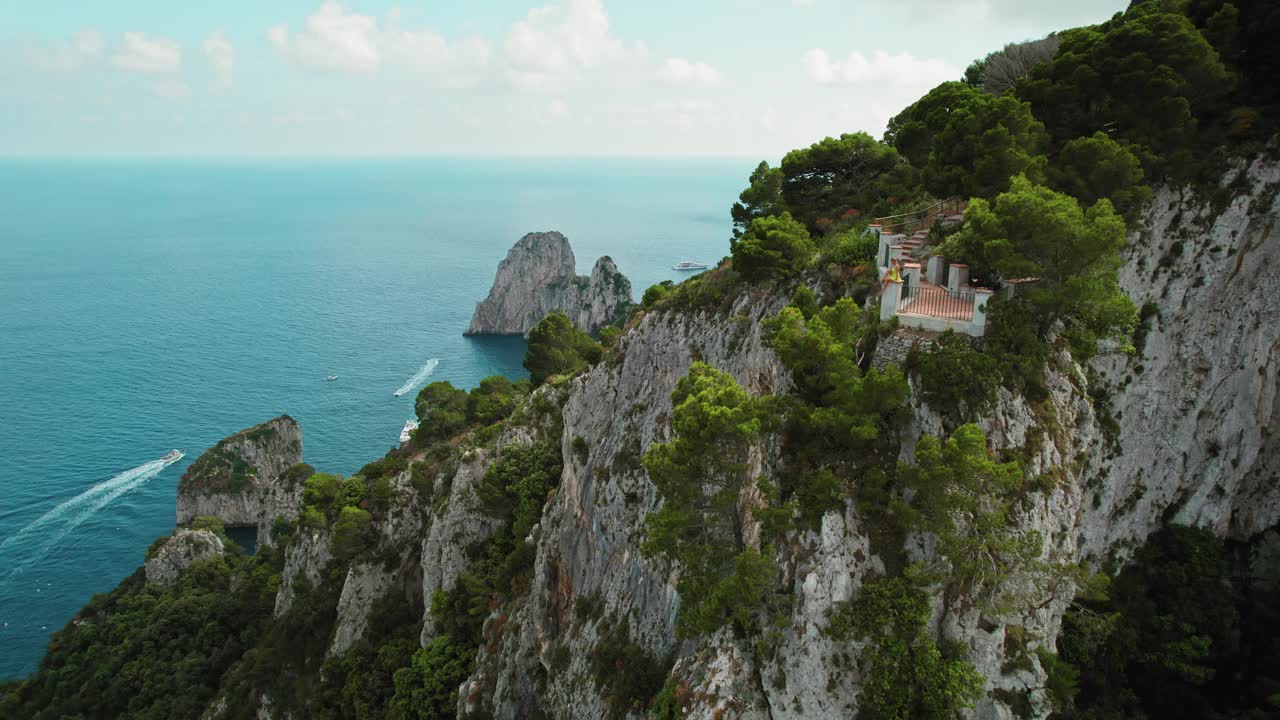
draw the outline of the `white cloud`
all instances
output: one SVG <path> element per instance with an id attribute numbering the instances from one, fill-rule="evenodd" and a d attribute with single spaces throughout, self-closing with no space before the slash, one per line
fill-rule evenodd
<path id="1" fill-rule="evenodd" d="M 26 53 L 29 62 L 39 70 L 62 72 L 76 70 L 100 56 L 106 45 L 103 34 L 90 28 L 78 32 L 65 44 L 51 48 L 28 47 Z"/>
<path id="2" fill-rule="evenodd" d="M 346 11 L 337 0 L 327 0 L 317 11 L 306 19 L 304 30 L 290 37 L 287 25 L 277 25 L 268 31 L 269 40 L 276 49 L 301 64 L 314 67 L 345 70 L 372 70 L 380 65 L 381 57 L 377 41 L 377 18 Z"/>
<path id="3" fill-rule="evenodd" d="M 825 50 L 814 48 L 804 54 L 804 63 L 807 73 L 812 80 L 822 85 L 854 85 L 871 83 L 917 87 L 930 87 L 947 80 L 957 79 L 963 74 L 963 70 L 940 60 L 916 57 L 906 52 L 891 54 L 877 49 L 870 60 L 858 51 L 852 51 L 844 61 L 832 60 Z"/>
<path id="4" fill-rule="evenodd" d="M 203 45 L 203 50 L 220 82 L 225 87 L 232 86 L 235 60 L 235 50 L 233 45 L 226 39 L 222 30 L 217 30 L 206 39 Z"/>
<path id="5" fill-rule="evenodd" d="M 487 65 L 491 51 L 488 44 L 479 38 L 470 38 L 451 44 L 438 34 L 428 29 L 416 30 L 401 29 L 399 8 L 392 9 L 381 28 L 378 18 L 349 11 L 337 0 L 326 0 L 317 11 L 306 19 L 304 30 L 291 35 L 287 25 L 281 24 L 268 29 L 268 39 L 276 50 L 300 65 L 316 68 L 350 71 L 372 71 L 386 64 L 396 64 L 417 71 L 436 72 Z"/>
<path id="6" fill-rule="evenodd" d="M 686 86 L 699 86 L 706 87 L 718 85 L 721 81 L 721 74 L 716 68 L 706 63 L 689 61 L 682 58 L 670 58 L 658 69 L 658 76 L 669 83 Z"/>
<path id="7" fill-rule="evenodd" d="M 123 36 L 124 43 L 114 56 L 112 61 L 118 67 L 125 70 L 142 73 L 170 73 L 178 71 L 181 66 L 181 49 L 177 42 L 164 38 L 149 38 L 142 32 L 125 32 Z"/>
<path id="8" fill-rule="evenodd" d="M 549 91 L 561 89 L 576 80 L 581 72 L 611 63 L 645 57 L 647 49 L 639 44 L 629 48 L 611 33 L 609 19 L 601 0 L 563 0 L 559 2 L 530 10 L 526 17 L 513 25 L 504 42 L 511 78 L 518 87 L 533 91 Z"/>

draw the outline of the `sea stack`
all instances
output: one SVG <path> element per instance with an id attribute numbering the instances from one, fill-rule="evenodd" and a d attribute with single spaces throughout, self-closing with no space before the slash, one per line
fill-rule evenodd
<path id="1" fill-rule="evenodd" d="M 517 242 L 499 264 L 494 283 L 487 297 L 478 304 L 465 335 L 527 335 L 542 318 L 554 311 L 562 311 L 582 330 L 593 333 L 605 326 L 624 320 L 632 304 L 631 283 L 619 272 L 611 257 L 605 256 L 598 259 L 589 277 L 576 275 L 575 258 L 567 238 L 559 232 L 528 233 Z"/>

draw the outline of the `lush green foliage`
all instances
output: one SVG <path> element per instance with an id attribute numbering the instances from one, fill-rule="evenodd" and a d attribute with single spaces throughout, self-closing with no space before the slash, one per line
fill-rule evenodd
<path id="1" fill-rule="evenodd" d="M 387 720 L 434 720 L 456 716 L 457 689 L 471 672 L 476 652 L 474 648 L 457 645 L 449 635 L 439 635 L 415 652 L 410 666 L 396 671 L 394 675 L 395 694 L 389 704 Z"/>
<path id="2" fill-rule="evenodd" d="M 656 305 L 671 294 L 673 285 L 672 281 L 667 280 L 653 285 L 646 289 L 642 296 L 641 307 L 646 310 L 652 309 Z"/>
<path id="3" fill-rule="evenodd" d="M 1030 80 L 1019 85 L 1018 95 L 1031 102 L 1058 145 L 1107 127 L 1114 127 L 1113 136 L 1150 150 L 1144 155 L 1149 173 L 1159 180 L 1169 173 L 1184 176 L 1194 163 L 1198 124 L 1195 116 L 1221 100 L 1232 84 L 1215 50 L 1188 18 L 1178 13 L 1161 11 L 1160 3 L 1148 2 L 1101 26 L 1081 28 L 1062 33 L 1060 49 L 1053 61 L 1036 69 Z"/>
<path id="4" fill-rule="evenodd" d="M 853 300 L 844 298 L 806 320 L 799 308 L 787 307 L 769 324 L 770 343 L 791 373 L 799 395 L 810 406 L 792 414 L 793 420 L 803 426 L 802 432 L 814 441 L 836 450 L 866 451 L 872 448 L 885 430 L 893 428 L 908 391 L 904 377 L 895 369 L 861 371 L 857 348 L 863 313 Z"/>
<path id="5" fill-rule="evenodd" d="M 913 347 L 907 356 L 906 368 L 918 378 L 920 397 L 934 410 L 940 413 L 953 427 L 965 421 L 977 419 L 977 415 L 989 409 L 995 398 L 1000 379 L 997 360 L 990 354 L 975 350 L 967 339 L 949 330 L 939 337 L 935 347 L 925 352 Z"/>
<path id="6" fill-rule="evenodd" d="M 990 202 L 975 198 L 965 213 L 965 228 L 948 240 L 942 251 L 950 258 L 967 260 L 976 276 L 991 277 L 993 273 L 1007 279 L 1033 277 L 1040 280 L 1025 290 L 1026 298 L 1038 321 L 1041 335 L 1060 319 L 1070 322 L 1072 331 L 1091 339 L 1098 336 L 1129 336 L 1136 321 L 1136 309 L 1119 288 L 1116 272 L 1122 263 L 1120 252 L 1126 243 L 1124 221 L 1113 212 L 1110 202 L 1104 198 L 1086 210 L 1072 197 L 1016 177 L 1010 190 Z"/>
<path id="7" fill-rule="evenodd" d="M 632 641 L 627 620 L 618 620 L 599 630 L 599 640 L 591 653 L 590 666 L 595 685 L 601 691 L 616 717 L 624 717 L 626 713 L 643 711 L 647 709 L 664 684 L 671 663 L 662 661 Z"/>
<path id="8" fill-rule="evenodd" d="M 548 315 L 530 331 L 528 348 L 523 364 L 530 373 L 533 385 L 540 385 L 552 376 L 573 374 L 584 370 L 592 364 L 599 361 L 604 349 L 586 333 L 576 327 L 564 313 L 556 312 Z"/>
<path id="9" fill-rule="evenodd" d="M 433 442 L 446 440 L 464 428 L 468 421 L 468 395 L 465 390 L 457 389 L 449 381 L 439 381 L 428 384 L 420 391 L 415 401 L 415 412 L 420 422 L 416 435 L 418 443 L 424 446 Z"/>
<path id="10" fill-rule="evenodd" d="M 925 174 L 926 187 L 936 196 L 991 197 L 1008 189 L 1011 177 L 1020 174 L 1037 179 L 1042 178 L 1047 161 L 1042 154 L 1047 143 L 1044 127 L 1032 114 L 1030 106 L 1009 96 L 992 96 L 983 94 L 949 111 L 946 125 L 935 134 Z"/>
<path id="11" fill-rule="evenodd" d="M 1275 717 L 1280 710 L 1280 590 L 1273 582 L 1235 579 L 1231 564 L 1232 552 L 1206 530 L 1172 525 L 1153 535 L 1112 583 L 1110 597 L 1080 599 L 1064 619 L 1058 664 L 1069 664 L 1079 689 L 1072 704 L 1068 685 L 1060 695 L 1058 717 L 1068 720 L 1138 719 L 1176 717 L 1249 720 Z"/>
<path id="12" fill-rule="evenodd" d="M 897 510 L 911 527 L 930 531 L 938 537 L 938 550 L 948 563 L 946 570 L 948 588 L 953 594 L 975 600 L 984 607 L 1000 611 L 1004 600 L 1005 581 L 1015 570 L 1026 567 L 1040 554 L 1042 543 L 1037 532 L 1018 532 L 1012 525 L 1010 515 L 1022 485 L 1022 472 L 1017 462 L 1000 463 L 991 457 L 984 434 L 975 424 L 958 427 L 945 442 L 933 436 L 925 436 L 917 443 L 915 464 L 900 466 L 899 477 L 904 487 L 914 491 L 911 505 L 898 504 Z"/>
<path id="13" fill-rule="evenodd" d="M 811 229 L 816 228 L 821 217 L 836 218 L 851 210 L 869 214 L 888 210 L 894 202 L 902 201 L 915 185 L 911 170 L 893 148 L 877 141 L 865 133 L 851 133 L 835 138 L 828 137 L 806 148 L 791 151 L 783 158 L 781 194 L 786 210 Z M 785 209 L 775 207 L 775 212 Z"/>
<path id="14" fill-rule="evenodd" d="M 754 220 L 742 236 L 733 244 L 732 253 L 734 268 L 745 279 L 751 282 L 793 277 L 806 267 L 814 255 L 816 249 L 805 227 L 788 213 L 777 216 L 771 216 Z"/>
<path id="15" fill-rule="evenodd" d="M 833 613 L 831 630 L 838 638 L 855 637 L 868 642 L 861 655 L 870 666 L 865 672 L 865 682 L 858 699 L 858 719 L 863 720 L 952 720 L 960 709 L 973 707 L 982 696 L 983 678 L 968 661 L 945 656 L 928 634 L 926 627 L 931 613 L 927 595 L 902 577 L 886 577 L 867 582 L 850 604 Z"/>
<path id="16" fill-rule="evenodd" d="M 749 186 L 740 194 L 739 201 L 732 206 L 731 213 L 734 228 L 733 237 L 738 239 L 755 220 L 784 212 L 785 208 L 781 193 L 783 181 L 783 172 L 781 168 L 771 168 L 768 162 L 762 161 L 749 177 Z M 646 300 L 645 307 L 650 306 Z"/>
<path id="17" fill-rule="evenodd" d="M 1118 213 L 1130 220 L 1136 220 L 1137 213 L 1151 197 L 1151 189 L 1143 184 L 1144 172 L 1138 157 L 1128 148 L 1110 138 L 1106 133 L 1099 131 L 1092 136 L 1076 138 L 1063 146 L 1049 173 L 1050 180 L 1056 189 L 1074 197 L 1084 206 L 1091 206 L 1103 198 L 1108 199 Z"/>
<path id="18" fill-rule="evenodd" d="M 862 228 L 852 228 L 836 234 L 829 240 L 823 253 L 824 260 L 850 266 L 864 264 L 870 264 L 874 259 L 878 244 L 878 238 L 873 234 L 864 232 Z"/>
<path id="19" fill-rule="evenodd" d="M 673 392 L 672 442 L 652 444 L 642 461 L 664 504 L 646 518 L 649 536 L 643 548 L 649 553 L 661 555 L 681 564 L 678 588 L 681 597 L 679 628 L 688 637 L 712 631 L 729 621 L 747 629 L 774 571 L 771 561 L 743 544 L 738 498 L 747 481 L 746 452 L 761 430 L 761 403 L 739 386 L 731 376 L 702 363 L 695 363 Z"/>
<path id="20" fill-rule="evenodd" d="M 109 594 L 95 596 L 68 626 L 54 634 L 39 670 L 0 701 L 0 716 L 41 720 L 80 717 L 176 718 L 199 717 L 217 692 L 222 674 L 253 646 L 261 629 L 270 619 L 282 556 L 265 552 L 252 560 L 231 554 L 197 562 L 170 588 L 147 584 L 141 568 Z"/>
<path id="21" fill-rule="evenodd" d="M 513 383 L 505 377 L 499 375 L 486 378 L 474 389 L 469 394 L 467 404 L 467 416 L 470 421 L 486 425 L 502 420 L 509 416 L 522 396 L 527 395 L 529 390 L 528 383 L 524 381 Z"/>

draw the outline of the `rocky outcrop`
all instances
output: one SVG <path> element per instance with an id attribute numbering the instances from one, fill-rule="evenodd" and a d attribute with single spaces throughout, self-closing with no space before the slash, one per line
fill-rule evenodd
<path id="1" fill-rule="evenodd" d="M 494 283 L 486 299 L 478 303 L 466 335 L 526 335 L 542 318 L 554 311 L 564 312 L 579 328 L 593 333 L 602 327 L 624 320 L 632 303 L 630 282 L 618 270 L 611 258 L 604 256 L 597 261 L 589 277 L 576 275 L 575 258 L 567 238 L 559 232 L 529 233 L 520 239 L 499 264 Z"/>
<path id="2" fill-rule="evenodd" d="M 681 689 L 686 717 L 749 718 L 837 717 L 855 715 L 866 661 L 857 645 L 833 640 L 826 631 L 830 610 L 855 597 L 865 578 L 884 570 L 853 503 L 823 516 L 819 529 L 794 533 L 775 557 L 793 601 L 768 657 L 726 635 L 682 643 L 673 632 L 679 602 L 671 570 L 641 554 L 645 515 L 657 505 L 654 489 L 637 461 L 646 448 L 669 433 L 670 392 L 694 356 L 728 371 L 755 394 L 786 392 L 788 375 L 759 337 L 759 320 L 776 312 L 784 299 L 739 300 L 725 316 L 664 314 L 647 316 L 620 340 L 620 361 L 600 365 L 575 381 L 563 411 L 565 472 L 536 532 L 537 556 L 531 593 L 490 618 L 475 673 L 460 691 L 459 714 L 492 712 L 497 718 L 516 718 L 538 707 L 550 717 L 602 717 L 614 711 L 592 681 L 591 660 L 606 622 L 625 622 L 633 642 L 656 658 L 676 658 L 672 679 Z M 1248 188 L 1220 213 L 1184 192 L 1160 191 L 1135 235 L 1121 284 L 1137 303 L 1159 306 L 1141 356 L 1117 353 L 1097 359 L 1092 374 L 1060 350 L 1045 377 L 1050 396 L 1040 404 L 1003 389 L 982 425 L 994 450 L 1012 452 L 1040 482 L 1017 507 L 1015 525 L 1044 538 L 1043 560 L 1051 565 L 1122 560 L 1167 521 L 1195 523 L 1237 540 L 1254 538 L 1280 521 L 1275 422 L 1280 416 L 1276 377 L 1280 359 L 1277 274 L 1280 164 L 1258 162 L 1223 179 Z M 987 695 L 971 715 L 984 720 L 1017 718 L 1009 703 L 1018 697 L 1019 712 L 1043 718 L 1052 710 L 1035 647 L 1053 647 L 1074 585 L 1019 575 L 1011 580 L 1028 602 L 1004 615 L 948 605 L 935 595 L 933 633 L 960 646 L 987 680 Z M 948 431 L 941 417 L 916 397 L 901 448 L 902 460 L 911 461 L 919 437 Z M 902 331 L 883 340 L 872 365 L 900 363 L 910 345 L 930 339 Z M 765 441 L 751 462 L 763 478 L 776 480 L 785 469 L 778 444 Z M 917 537 L 907 549 L 910 559 L 928 560 L 933 551 L 928 537 Z M 574 605 L 584 597 L 599 605 L 601 618 L 582 617 Z M 1271 563 L 1273 544 L 1257 543 L 1256 565 Z M 1109 387 L 1111 401 L 1099 405 L 1099 386 Z"/>
<path id="3" fill-rule="evenodd" d="M 656 492 L 640 461 L 646 449 L 671 437 L 671 390 L 696 359 L 719 367 L 756 395 L 786 394 L 791 377 L 765 342 L 762 323 L 787 303 L 786 293 L 744 292 L 724 312 L 658 311 L 638 318 L 602 363 L 561 385 L 541 387 L 491 439 L 461 438 L 450 460 L 401 473 L 393 480 L 394 502 L 379 523 L 377 551 L 343 569 L 333 559 L 328 530 L 299 529 L 288 546 L 275 612 L 290 609 L 298 581 L 342 583 L 328 654 L 346 653 L 368 630 L 370 608 L 389 592 L 417 592 L 424 608 L 474 566 L 486 541 L 499 526 L 476 494 L 487 472 L 509 447 L 545 440 L 559 441 L 565 466 L 527 540 L 535 547 L 529 593 L 489 605 L 474 668 L 457 695 L 459 716 L 592 718 L 628 715 L 595 681 L 593 659 L 621 626 L 635 648 L 667 666 L 685 718 L 777 719 L 856 716 L 869 661 L 861 644 L 832 637 L 829 615 L 887 569 L 867 518 L 852 500 L 769 549 L 780 572 L 777 589 L 786 595 L 765 644 L 724 632 L 687 640 L 676 635 L 678 569 L 642 553 L 646 515 L 659 507 Z M 1224 178 L 1241 192 L 1225 209 L 1168 189 L 1158 192 L 1133 243 L 1120 282 L 1135 301 L 1155 308 L 1141 352 L 1105 354 L 1082 368 L 1059 342 L 1044 379 L 1048 397 L 1036 402 L 1004 388 L 980 424 L 995 452 L 1018 457 L 1031 479 L 1011 516 L 1017 530 L 1043 537 L 1042 564 L 1008 581 L 1021 600 L 1012 610 L 982 610 L 933 590 L 930 634 L 962 651 L 986 679 L 987 695 L 969 715 L 984 720 L 1046 717 L 1052 709 L 1036 648 L 1053 646 L 1075 587 L 1070 580 L 1041 574 L 1047 568 L 1122 561 L 1156 529 L 1170 520 L 1198 524 L 1248 545 L 1247 564 L 1272 575 L 1280 564 L 1278 454 L 1280 323 L 1276 323 L 1280 164 L 1257 162 Z M 912 463 L 919 439 L 952 429 L 913 392 L 898 458 Z M 779 437 L 766 435 L 752 450 L 747 462 L 750 474 L 778 485 L 789 470 Z M 882 337 L 870 365 L 900 364 L 914 344 L 933 342 L 929 333 L 901 331 Z M 933 538 L 915 534 L 907 541 L 906 561 L 936 561 Z M 571 272 L 572 257 L 561 237 L 540 251 Z M 514 287 L 526 279 L 509 256 L 495 285 Z M 423 612 L 423 644 L 439 633 L 431 613 Z M 489 308 L 496 317 L 508 312 L 500 297 Z M 251 504 L 244 517 L 261 518 L 263 510 Z M 754 519 L 744 518 L 744 537 L 752 536 Z M 747 516 L 753 499 L 744 493 L 742 511 Z"/>
<path id="4" fill-rule="evenodd" d="M 214 533 L 208 530 L 179 529 L 146 559 L 144 567 L 145 575 L 148 583 L 164 586 L 172 585 L 181 573 L 197 562 L 212 557 L 219 557 L 224 551 L 224 546 L 220 538 Z"/>
<path id="5" fill-rule="evenodd" d="M 302 461 L 302 433 L 296 421 L 285 415 L 245 430 L 222 440 L 199 457 L 188 469 L 180 481 L 177 496 L 177 524 L 182 525 L 201 515 L 218 516 L 228 527 L 255 527 L 258 531 L 258 543 L 271 544 L 270 527 L 278 516 L 291 520 L 298 515 L 303 487 L 300 479 L 288 477 L 288 470 Z"/>

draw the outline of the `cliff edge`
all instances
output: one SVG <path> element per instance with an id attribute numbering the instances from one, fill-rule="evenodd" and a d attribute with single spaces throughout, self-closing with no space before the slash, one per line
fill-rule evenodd
<path id="1" fill-rule="evenodd" d="M 177 524 L 182 525 L 201 515 L 217 516 L 229 527 L 257 527 L 259 543 L 270 544 L 270 526 L 276 517 L 296 518 L 302 490 L 301 483 L 288 482 L 287 471 L 302 461 L 302 434 L 298 423 L 286 414 L 239 432 L 222 440 L 204 453 L 187 469 L 180 481 L 177 494 Z"/>
<path id="2" fill-rule="evenodd" d="M 589 277 L 575 275 L 575 258 L 568 240 L 562 233 L 552 231 L 527 234 L 517 242 L 499 264 L 493 285 L 487 297 L 479 303 L 464 335 L 526 335 L 542 318 L 554 311 L 564 312 L 579 328 L 592 333 L 605 326 L 624 319 L 632 303 L 630 282 L 618 270 L 612 259 L 605 255 L 597 261 Z"/>

